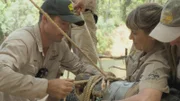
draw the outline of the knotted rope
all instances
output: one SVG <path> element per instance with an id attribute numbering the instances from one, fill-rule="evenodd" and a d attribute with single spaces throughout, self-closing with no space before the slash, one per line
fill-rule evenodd
<path id="1" fill-rule="evenodd" d="M 101 75 L 94 75 L 96 76 L 91 76 L 88 80 L 86 85 L 83 90 L 83 92 L 79 92 L 78 90 L 75 90 L 75 92 L 77 96 L 80 101 L 90 101 L 92 96 L 98 97 L 102 97 L 105 90 L 109 87 L 110 83 L 110 82 L 119 80 L 123 81 L 122 80 L 121 78 L 117 78 L 110 76 L 109 76 L 106 78 L 105 78 Z M 82 77 L 81 79 L 83 79 L 83 76 L 83 75 L 79 77 Z"/>

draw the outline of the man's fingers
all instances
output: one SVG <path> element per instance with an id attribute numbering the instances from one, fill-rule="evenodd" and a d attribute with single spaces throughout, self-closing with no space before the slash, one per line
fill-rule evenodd
<path id="1" fill-rule="evenodd" d="M 84 0 L 79 0 L 79 1 L 74 3 L 73 5 L 74 9 L 79 16 L 80 12 L 84 12 L 85 8 L 85 4 Z"/>
<path id="2" fill-rule="evenodd" d="M 69 94 L 73 89 L 73 81 L 75 80 L 61 79 L 56 79 L 52 80 L 49 80 L 48 82 L 48 86 L 47 93 L 51 96 L 52 96 L 56 98 L 63 98 Z"/>
<path id="3" fill-rule="evenodd" d="M 65 92 L 69 92 L 69 93 L 74 89 L 71 87 L 66 87 L 66 88 Z"/>
<path id="4" fill-rule="evenodd" d="M 74 80 L 67 80 L 65 83 L 66 88 L 67 87 L 69 87 L 73 88 L 73 84 L 74 86 L 73 81 Z"/>

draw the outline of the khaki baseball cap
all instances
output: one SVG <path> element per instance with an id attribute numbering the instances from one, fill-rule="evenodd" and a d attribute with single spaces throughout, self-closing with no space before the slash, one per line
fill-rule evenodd
<path id="1" fill-rule="evenodd" d="M 161 14 L 161 18 L 159 24 L 154 28 L 150 34 L 150 36 L 162 42 L 170 42 L 176 39 L 180 36 L 180 0 L 169 0 L 164 6 Z"/>
<path id="2" fill-rule="evenodd" d="M 84 25 L 84 21 L 81 19 L 82 18 L 74 14 L 74 11 L 73 6 L 70 0 L 46 0 L 42 5 L 41 7 L 47 14 L 52 15 L 57 15 L 63 20 L 68 22 L 73 23 L 80 26 Z"/>

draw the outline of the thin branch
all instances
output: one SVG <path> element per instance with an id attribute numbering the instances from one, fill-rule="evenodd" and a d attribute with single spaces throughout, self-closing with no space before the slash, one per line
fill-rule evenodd
<path id="1" fill-rule="evenodd" d="M 106 58 L 115 59 L 122 60 L 120 59 L 124 59 L 128 56 L 118 56 L 120 57 L 116 56 L 118 57 L 106 55 L 102 55 L 98 57 L 101 58 Z"/>

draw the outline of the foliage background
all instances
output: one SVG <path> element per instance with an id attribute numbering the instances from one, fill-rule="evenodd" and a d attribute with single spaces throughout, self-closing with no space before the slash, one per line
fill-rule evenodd
<path id="1" fill-rule="evenodd" d="M 32 25 L 36 23 L 37 23 L 38 19 L 38 13 L 39 13 L 37 9 L 33 6 L 29 0 L 1 0 L 0 3 L 0 14 L 1 12 L 0 19 L 0 39 L 2 43 L 2 41 L 4 36 L 6 36 L 6 34 L 10 34 L 13 31 L 21 27 L 26 26 Z M 41 0 L 36 0 L 36 3 L 39 5 L 41 5 L 43 1 Z"/>
<path id="2" fill-rule="evenodd" d="M 121 26 L 124 25 L 124 22 L 128 13 L 139 5 L 144 3 L 153 2 L 154 2 L 158 3 L 162 5 L 168 0 L 97 0 L 97 13 L 99 17 L 99 19 L 97 25 L 98 29 L 97 32 L 98 44 L 97 46 L 99 53 L 104 54 L 110 51 L 112 47 L 114 42 L 113 40 L 117 34 L 112 34 L 114 33 L 121 28 L 125 28 Z M 33 6 L 29 0 L 0 0 L 0 41 L 1 43 L 4 38 L 4 36 L 21 27 L 26 26 L 32 25 L 38 22 L 39 13 L 37 9 Z M 42 5 L 43 0 L 34 0 L 38 5 Z M 125 41 L 129 39 L 122 39 L 125 37 L 121 37 L 122 41 Z M 120 36 L 122 36 L 128 32 L 124 33 L 120 33 Z"/>
<path id="3" fill-rule="evenodd" d="M 113 40 L 115 35 L 113 32 L 115 30 L 127 30 L 128 29 L 121 26 L 126 24 L 124 23 L 127 15 L 130 14 L 128 13 L 137 7 L 137 6 L 146 3 L 157 3 L 161 5 L 168 1 L 166 0 L 97 0 L 97 11 L 99 18 L 99 20 L 97 24 L 98 29 L 97 32 L 97 37 L 99 41 L 97 46 L 99 51 L 99 53 L 104 54 L 111 49 L 114 42 Z M 126 44 L 124 48 L 130 48 L 130 45 L 128 44 L 132 44 L 129 42 L 127 45 L 127 42 L 123 42 L 123 41 L 127 41 L 129 40 L 128 37 L 123 37 L 124 35 L 125 34 L 130 34 L 125 31 L 126 33 L 123 32 L 121 31 L 123 33 L 119 33 L 121 38 L 126 38 L 126 40 L 122 40 L 120 44 L 123 43 L 125 43 Z M 120 38 L 119 39 L 120 41 Z"/>

